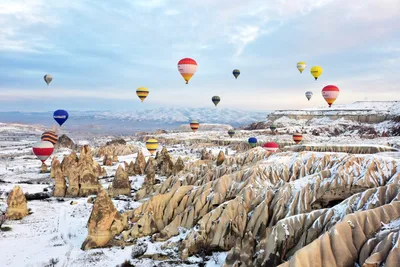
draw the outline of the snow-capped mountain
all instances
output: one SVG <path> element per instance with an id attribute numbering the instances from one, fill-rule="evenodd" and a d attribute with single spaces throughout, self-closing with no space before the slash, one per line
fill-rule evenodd
<path id="1" fill-rule="evenodd" d="M 260 112 L 246 111 L 230 109 L 210 108 L 158 108 L 146 110 L 122 112 L 120 111 L 69 111 L 69 121 L 90 121 L 93 123 L 99 122 L 99 120 L 116 122 L 121 121 L 125 121 L 146 123 L 169 124 L 174 124 L 187 123 L 193 120 L 197 120 L 201 123 L 208 123 L 229 124 L 233 126 L 237 126 L 250 123 L 256 121 L 260 121 L 265 120 L 270 111 Z M 52 122 L 52 112 L 2 112 L 0 115 L 0 121 L 9 122 L 9 118 L 14 118 L 12 122 L 35 123 L 41 123 L 44 117 Z M 1 119 L 7 116 L 7 120 Z"/>

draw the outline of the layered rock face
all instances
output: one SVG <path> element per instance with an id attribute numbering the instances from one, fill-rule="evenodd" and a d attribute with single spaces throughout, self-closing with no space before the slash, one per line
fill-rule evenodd
<path id="1" fill-rule="evenodd" d="M 139 199 L 151 197 L 139 207 L 126 213 L 131 225 L 122 232 L 123 239 L 127 244 L 143 236 L 151 236 L 154 241 L 164 241 L 178 234 L 181 227 L 189 229 L 185 239 L 178 243 L 181 259 L 205 251 L 229 251 L 225 266 L 277 266 L 281 264 L 292 264 L 286 266 L 301 266 L 295 261 L 296 257 L 302 257 L 303 261 L 318 265 L 303 265 L 307 266 L 329 266 L 328 261 L 333 259 L 335 266 L 352 266 L 380 260 L 389 264 L 396 261 L 399 226 L 396 221 L 399 217 L 400 185 L 400 162 L 392 158 L 366 155 L 354 155 L 342 153 L 292 152 L 270 153 L 258 147 L 232 157 L 221 154 L 217 159 L 206 159 L 188 163 L 179 173 L 173 173 L 160 184 L 154 184 L 151 174 L 163 170 L 158 159 L 166 156 L 162 153 L 147 163 L 146 172 L 148 176 L 142 190 L 138 191 L 135 198 Z M 329 254 L 342 253 L 339 243 L 332 244 L 331 248 L 318 244 L 319 250 L 314 254 L 306 248 L 326 238 L 329 243 L 334 236 L 334 231 L 338 231 L 339 235 L 352 250 L 340 260 L 332 258 Z M 391 233 L 374 226 L 365 234 L 367 218 L 375 215 L 375 220 L 391 226 Z M 354 224 L 359 223 L 360 227 L 352 228 L 354 240 L 345 238 L 350 234 L 338 226 L 348 224 L 347 220 Z M 362 245 L 367 241 L 371 243 L 366 247 Z M 386 248 L 382 254 L 380 248 Z M 354 243 L 355 249 L 350 245 Z"/>
<path id="2" fill-rule="evenodd" d="M 97 193 L 101 186 L 98 181 L 99 176 L 105 176 L 106 172 L 97 162 L 93 160 L 89 146 L 84 146 L 81 150 L 79 159 L 74 151 L 72 153 L 64 158 L 61 164 L 56 160 L 52 162 L 52 172 L 55 177 L 56 186 L 55 196 L 62 197 L 64 196 L 71 197 L 81 196 L 82 197 Z M 68 179 L 68 188 L 66 185 L 66 179 Z"/>
<path id="3" fill-rule="evenodd" d="M 25 217 L 28 213 L 27 202 L 24 194 L 22 190 L 19 186 L 15 186 L 8 196 L 7 203 L 8 206 L 6 214 L 8 220 L 19 220 Z"/>
<path id="4" fill-rule="evenodd" d="M 133 154 L 137 152 L 139 150 L 135 146 L 127 144 L 123 142 L 111 142 L 101 147 L 100 147 L 94 151 L 94 155 L 97 157 L 104 157 L 105 155 L 114 156 L 121 156 Z"/>

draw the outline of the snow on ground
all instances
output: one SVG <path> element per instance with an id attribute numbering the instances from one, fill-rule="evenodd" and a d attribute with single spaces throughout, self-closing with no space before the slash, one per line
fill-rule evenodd
<path id="1" fill-rule="evenodd" d="M 44 266 L 49 265 L 51 261 L 59 263 L 55 266 L 115 266 L 129 259 L 134 265 L 147 267 L 161 262 L 150 259 L 132 259 L 132 247 L 121 248 L 117 247 L 82 251 L 80 247 L 87 234 L 86 226 L 92 209 L 92 204 L 86 202 L 88 198 L 80 198 L 72 199 L 78 203 L 71 206 L 71 198 L 53 198 L 29 201 L 28 205 L 32 213 L 19 221 L 7 221 L 2 227 L 11 227 L 10 231 L 0 231 L 0 258 L 1 266 Z M 317 137 L 310 132 L 318 125 L 334 128 L 353 123 L 345 120 L 337 120 L 333 121 L 326 118 L 316 119 L 306 123 L 281 117 L 278 121 L 282 128 L 278 128 L 280 135 L 271 135 L 270 130 L 241 131 L 237 130 L 235 136 L 231 139 L 227 134 L 227 129 L 223 127 L 209 131 L 199 131 L 195 133 L 188 133 L 176 132 L 154 135 L 160 142 L 159 150 L 165 145 L 171 156 L 175 159 L 180 156 L 186 161 L 199 159 L 199 151 L 204 147 L 211 151 L 213 155 L 217 155 L 221 150 L 225 152 L 226 146 L 217 145 L 218 141 L 245 142 L 252 136 L 256 137 L 260 143 L 269 141 L 292 142 L 292 133 L 299 131 L 303 132 L 303 144 L 334 145 L 346 144 L 359 145 L 387 145 L 400 144 L 400 137 L 383 137 L 371 139 L 363 139 L 357 134 L 348 131 L 339 136 L 330 136 L 324 133 Z M 49 173 L 39 174 L 41 163 L 31 152 L 31 145 L 39 140 L 41 134 L 44 129 L 37 126 L 29 126 L 14 124 L 0 124 L 0 208 L 4 209 L 7 194 L 17 183 L 25 193 L 33 193 L 51 191 L 55 181 L 49 177 Z M 223 265 L 227 252 L 219 252 L 207 257 L 205 262 L 199 257 L 190 257 L 187 263 L 178 265 L 163 263 L 163 266 L 198 266 L 200 261 L 210 267 Z M 119 162 L 110 167 L 106 166 L 107 177 L 101 178 L 100 182 L 104 188 L 108 187 L 118 166 L 136 159 L 137 153 L 119 157 Z M 154 253 L 166 253 L 160 246 L 183 237 L 185 233 L 164 242 L 152 243 L 148 237 L 140 239 L 149 246 L 146 255 Z M 141 203 L 128 198 L 112 201 L 120 212 L 138 207 Z M 292 158 L 273 155 L 260 164 L 289 163 Z M 145 143 L 136 141 L 133 137 L 127 137 L 128 143 L 138 146 L 143 152 L 147 160 L 151 156 L 145 147 Z M 144 182 L 144 175 L 129 177 L 133 189 L 138 190 Z M 72 151 L 68 149 L 60 149 L 45 162 L 49 166 L 53 156 L 60 160 Z M 104 137 L 97 137 L 90 141 L 91 145 L 103 144 L 113 139 L 112 135 Z M 387 157 L 400 158 L 400 153 L 395 152 L 377 154 L 372 157 Z M 296 189 L 302 187 L 310 179 L 301 179 L 293 185 Z M 81 145 L 86 139 L 86 137 L 75 136 L 74 140 Z M 177 141 L 172 145 L 166 145 L 169 139 Z M 236 152 L 229 147 L 227 154 L 231 155 Z M 97 161 L 101 164 L 103 160 L 98 157 Z M 156 177 L 162 181 L 166 177 Z M 380 127 L 384 128 L 385 124 L 381 123 Z"/>

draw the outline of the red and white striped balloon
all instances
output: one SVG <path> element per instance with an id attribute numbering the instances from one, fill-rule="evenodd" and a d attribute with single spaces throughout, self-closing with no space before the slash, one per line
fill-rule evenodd
<path id="1" fill-rule="evenodd" d="M 54 147 L 52 143 L 48 141 L 42 141 L 35 143 L 32 148 L 33 148 L 33 153 L 44 163 L 50 156 L 53 152 L 54 151 Z"/>
<path id="2" fill-rule="evenodd" d="M 178 63 L 178 70 L 186 82 L 187 85 L 189 81 L 190 80 L 197 70 L 198 66 L 196 61 L 194 59 L 188 58 L 182 58 Z"/>
<path id="3" fill-rule="evenodd" d="M 263 148 L 270 152 L 274 152 L 278 150 L 279 149 L 279 145 L 277 143 L 273 142 L 266 142 L 268 143 L 264 143 Z"/>

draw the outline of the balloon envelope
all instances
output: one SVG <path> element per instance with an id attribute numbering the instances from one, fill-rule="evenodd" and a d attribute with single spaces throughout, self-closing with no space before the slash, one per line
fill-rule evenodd
<path id="1" fill-rule="evenodd" d="M 298 62 L 297 64 L 297 68 L 300 72 L 301 74 L 303 72 L 306 67 L 306 63 L 304 62 Z"/>
<path id="2" fill-rule="evenodd" d="M 189 58 L 184 58 L 179 61 L 177 66 L 178 68 L 178 70 L 186 82 L 187 85 L 189 81 L 190 80 L 197 70 L 198 64 L 197 66 L 197 62 L 193 59 Z"/>
<path id="3" fill-rule="evenodd" d="M 54 149 L 54 147 L 52 143 L 48 141 L 42 141 L 35 143 L 32 148 L 33 149 L 33 153 L 44 163 L 47 159 L 53 153 Z"/>
<path id="4" fill-rule="evenodd" d="M 235 133 L 236 132 L 232 129 L 231 128 L 228 132 L 228 134 L 231 138 Z"/>
<path id="5" fill-rule="evenodd" d="M 255 147 L 257 144 L 257 139 L 254 137 L 250 137 L 248 140 L 248 142 L 251 147 Z"/>
<path id="6" fill-rule="evenodd" d="M 330 108 L 332 104 L 333 104 L 339 95 L 340 91 L 339 88 L 333 85 L 326 85 L 322 90 L 322 95 L 326 102 L 327 102 Z"/>
<path id="7" fill-rule="evenodd" d="M 52 131 L 45 131 L 41 136 L 41 140 L 44 141 L 48 141 L 52 143 L 54 145 L 56 144 L 58 140 L 58 136 L 57 136 L 56 132 Z"/>
<path id="8" fill-rule="evenodd" d="M 190 122 L 190 126 L 194 133 L 195 132 L 196 132 L 199 127 L 199 122 L 197 120 L 193 120 Z"/>
<path id="9" fill-rule="evenodd" d="M 237 78 L 240 74 L 240 70 L 238 69 L 234 69 L 232 73 L 233 73 L 234 76 L 237 80 Z"/>
<path id="10" fill-rule="evenodd" d="M 69 116 L 67 111 L 63 110 L 59 109 L 61 110 L 57 110 L 53 113 L 53 117 L 60 126 L 62 126 L 63 122 L 64 124 L 67 119 L 68 119 L 68 115 Z"/>
<path id="11" fill-rule="evenodd" d="M 158 141 L 155 139 L 150 139 L 146 141 L 146 147 L 151 154 L 152 156 L 157 149 L 158 147 Z"/>
<path id="12" fill-rule="evenodd" d="M 44 77 L 44 80 L 47 84 L 48 86 L 49 84 L 52 80 L 53 78 L 50 74 L 46 74 Z"/>
<path id="13" fill-rule="evenodd" d="M 263 147 L 264 148 L 267 150 L 271 152 L 275 152 L 278 148 L 279 150 L 279 145 L 277 143 L 273 142 L 268 142 L 264 144 Z"/>
<path id="14" fill-rule="evenodd" d="M 321 75 L 323 71 L 321 67 L 319 66 L 313 66 L 310 70 L 310 71 L 312 75 L 315 79 L 316 81 L 320 75 Z"/>
<path id="15" fill-rule="evenodd" d="M 312 98 L 313 94 L 311 91 L 307 91 L 305 94 L 306 98 L 309 100 Z"/>
<path id="16" fill-rule="evenodd" d="M 143 102 L 145 98 L 149 95 L 149 89 L 145 87 L 139 87 L 136 91 L 137 96 L 140 98 L 141 102 Z"/>
<path id="17" fill-rule="evenodd" d="M 220 97 L 218 96 L 213 96 L 212 99 L 212 101 L 215 105 L 216 107 L 220 101 Z"/>
<path id="18" fill-rule="evenodd" d="M 302 134 L 300 133 L 295 133 L 293 136 L 293 141 L 297 144 L 301 142 L 302 140 Z"/>

